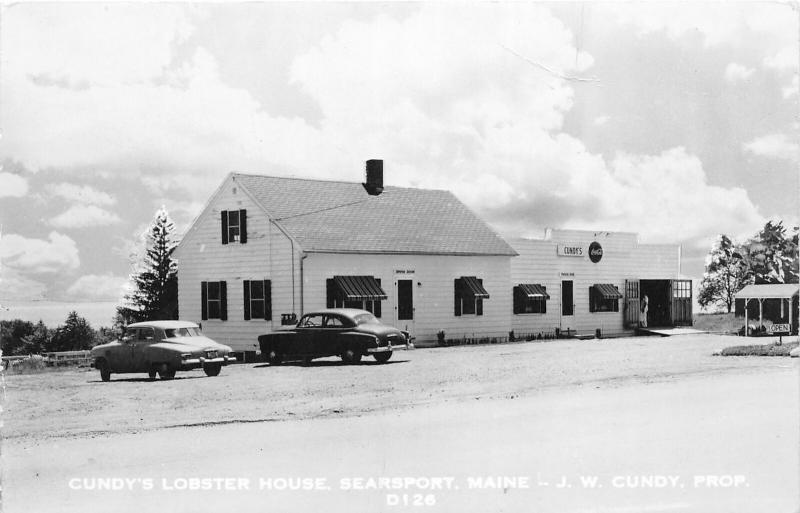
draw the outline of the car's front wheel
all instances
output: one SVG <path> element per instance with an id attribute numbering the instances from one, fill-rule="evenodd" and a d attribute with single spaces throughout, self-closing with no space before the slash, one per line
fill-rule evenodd
<path id="1" fill-rule="evenodd" d="M 283 359 L 281 354 L 275 349 L 270 349 L 266 354 L 266 359 L 269 364 L 274 366 L 281 364 Z"/>
<path id="2" fill-rule="evenodd" d="M 158 374 L 161 380 L 170 380 L 174 378 L 176 374 L 176 370 L 165 363 L 162 363 L 158 368 Z"/>
<path id="3" fill-rule="evenodd" d="M 205 374 L 210 377 L 219 376 L 222 366 L 222 365 L 218 363 L 216 364 L 208 364 L 203 367 Z"/>
<path id="4" fill-rule="evenodd" d="M 96 365 L 100 372 L 101 380 L 105 382 L 110 381 L 111 371 L 109 366 L 106 360 L 99 360 Z"/>
<path id="5" fill-rule="evenodd" d="M 392 351 L 385 351 L 387 352 L 383 352 L 375 353 L 374 356 L 375 360 L 380 364 L 386 363 L 391 357 L 392 355 Z"/>

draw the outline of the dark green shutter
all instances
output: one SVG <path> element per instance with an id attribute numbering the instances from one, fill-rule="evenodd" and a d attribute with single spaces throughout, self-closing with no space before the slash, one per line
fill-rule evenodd
<path id="1" fill-rule="evenodd" d="M 250 280 L 244 280 L 243 283 L 244 315 L 244 320 L 251 320 L 251 313 Z"/>
<path id="2" fill-rule="evenodd" d="M 373 314 L 380 319 L 382 311 L 381 306 L 381 300 L 374 300 L 373 304 L 374 308 Z M 379 286 L 381 285 L 381 281 L 380 279 L 376 279 L 376 281 Z"/>
<path id="3" fill-rule="evenodd" d="M 483 315 L 483 299 L 481 298 L 477 298 L 476 301 L 476 315 L 480 316 Z M 482 287 L 483 281 L 482 279 L 477 279 L 478 282 Z"/>
<path id="4" fill-rule="evenodd" d="M 201 320 L 208 320 L 208 314 L 207 291 L 207 282 L 203 281 L 201 284 Z"/>
<path id="5" fill-rule="evenodd" d="M 520 295 L 520 290 L 518 286 L 514 286 L 513 289 L 513 314 L 519 314 L 521 310 L 521 305 L 522 301 Z"/>
<path id="6" fill-rule="evenodd" d="M 228 316 L 227 315 L 227 304 L 226 281 L 219 281 L 220 295 L 220 320 L 227 320 Z"/>
<path id="7" fill-rule="evenodd" d="M 242 208 L 239 212 L 240 234 L 240 243 L 243 244 L 247 243 L 247 233 L 246 214 L 246 210 Z"/>
<path id="8" fill-rule="evenodd" d="M 221 236 L 222 244 L 228 244 L 228 212 L 223 210 L 221 213 Z"/>
<path id="9" fill-rule="evenodd" d="M 595 312 L 595 300 L 594 287 L 592 286 L 590 287 L 589 288 L 589 311 L 591 312 Z"/>
<path id="10" fill-rule="evenodd" d="M 326 308 L 333 308 L 334 306 L 335 288 L 334 279 L 326 279 Z"/>
<path id="11" fill-rule="evenodd" d="M 543 314 L 547 312 L 547 299 L 546 297 L 541 300 L 541 313 L 543 313 Z M 541 287 L 546 291 L 546 287 L 545 286 Z"/>
<path id="12" fill-rule="evenodd" d="M 264 280 L 264 306 L 265 320 L 270 321 L 272 320 L 271 289 L 271 280 Z"/>
<path id="13" fill-rule="evenodd" d="M 461 304 L 460 283 L 460 279 L 454 279 L 454 316 L 461 316 Z"/>

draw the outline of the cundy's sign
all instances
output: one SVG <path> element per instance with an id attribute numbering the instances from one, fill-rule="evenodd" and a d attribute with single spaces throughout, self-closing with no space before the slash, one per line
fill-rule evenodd
<path id="1" fill-rule="evenodd" d="M 577 257 L 581 257 L 585 255 L 584 250 L 582 246 L 574 245 L 558 245 L 558 256 Z"/>

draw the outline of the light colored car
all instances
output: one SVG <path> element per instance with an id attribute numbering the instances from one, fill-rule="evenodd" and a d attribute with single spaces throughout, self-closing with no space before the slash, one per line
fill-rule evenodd
<path id="1" fill-rule="evenodd" d="M 236 361 L 230 347 L 216 342 L 204 335 L 197 324 L 184 321 L 153 321 L 130 324 L 126 327 L 122 339 L 92 348 L 93 366 L 99 370 L 103 381 L 109 381 L 112 373 L 147 373 L 152 380 L 158 375 L 162 379 L 173 379 L 177 371 L 202 368 L 208 376 L 218 376 L 222 367 Z"/>

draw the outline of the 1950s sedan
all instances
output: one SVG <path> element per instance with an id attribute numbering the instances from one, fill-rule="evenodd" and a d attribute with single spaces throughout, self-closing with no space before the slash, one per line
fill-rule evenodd
<path id="1" fill-rule="evenodd" d="M 353 364 L 360 362 L 362 356 L 373 355 L 377 362 L 384 363 L 388 361 L 395 350 L 413 349 L 412 340 L 408 332 L 383 324 L 371 313 L 365 310 L 340 308 L 323 310 L 305 314 L 293 328 L 269 333 L 258 337 L 261 351 L 271 365 L 278 365 L 284 361 L 293 360 L 310 361 L 315 358 L 334 356 L 339 356 L 344 363 Z"/>
<path id="2" fill-rule="evenodd" d="M 216 342 L 203 335 L 197 324 L 183 321 L 154 321 L 128 324 L 121 339 L 92 348 L 93 366 L 99 370 L 102 381 L 109 381 L 112 373 L 147 373 L 152 380 L 158 375 L 161 379 L 173 379 L 177 371 L 202 368 L 208 376 L 216 376 L 221 372 L 221 367 L 237 361 L 230 347 Z"/>

